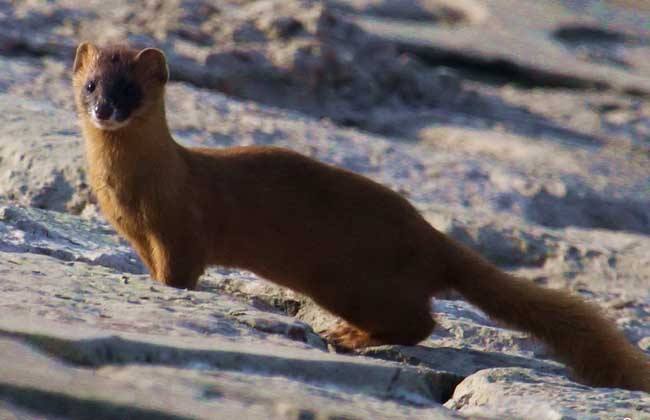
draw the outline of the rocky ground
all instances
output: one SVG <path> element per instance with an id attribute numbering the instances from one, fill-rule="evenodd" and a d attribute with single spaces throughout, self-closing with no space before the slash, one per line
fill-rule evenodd
<path id="1" fill-rule="evenodd" d="M 317 334 L 336 321 L 309 300 L 243 272 L 215 267 L 203 277 L 199 291 L 174 290 L 153 282 L 131 249 L 103 220 L 86 183 L 82 146 L 74 112 L 69 73 L 75 46 L 81 40 L 100 42 L 127 40 L 137 46 L 158 46 L 167 52 L 173 77 L 167 93 L 169 122 L 177 139 L 185 144 L 218 147 L 253 144 L 280 145 L 363 174 L 388 185 L 410 199 L 435 227 L 475 248 L 503 268 L 549 287 L 568 289 L 598 303 L 636 345 L 650 353 L 650 23 L 650 9 L 645 1 L 425 0 L 182 0 L 36 1 L 0 2 L 0 388 L 0 419 L 227 418 L 329 419 L 386 418 L 542 418 L 547 419 L 650 418 L 650 394 L 612 389 L 596 389 L 577 384 L 539 343 L 493 322 L 453 294 L 434 301 L 433 308 L 439 322 L 434 334 L 417 347 L 385 346 L 338 355 Z"/>

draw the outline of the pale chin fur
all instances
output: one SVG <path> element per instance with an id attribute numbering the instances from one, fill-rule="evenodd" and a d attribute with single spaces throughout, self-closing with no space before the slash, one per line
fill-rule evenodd
<path id="1" fill-rule="evenodd" d="M 91 113 L 89 117 L 94 126 L 99 129 L 107 131 L 114 131 L 124 127 L 130 122 L 130 118 L 123 121 L 117 121 L 112 119 L 108 120 L 99 120 Z"/>

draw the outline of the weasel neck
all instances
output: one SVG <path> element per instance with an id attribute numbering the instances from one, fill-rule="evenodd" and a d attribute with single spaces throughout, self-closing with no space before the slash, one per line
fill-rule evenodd
<path id="1" fill-rule="evenodd" d="M 161 99 L 159 103 L 153 104 L 145 115 L 136 117 L 125 127 L 115 130 L 104 130 L 97 127 L 87 118 L 82 119 L 82 128 L 85 140 L 91 180 L 95 185 L 103 184 L 108 180 L 114 180 L 120 182 L 140 182 L 150 180 L 156 180 L 160 182 L 168 182 L 170 177 L 180 177 L 186 170 L 182 156 L 183 147 L 174 141 L 170 133 L 165 116 L 164 103 Z"/>

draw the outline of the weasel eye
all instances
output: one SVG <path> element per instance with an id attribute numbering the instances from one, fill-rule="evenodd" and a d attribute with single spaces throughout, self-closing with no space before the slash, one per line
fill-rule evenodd
<path id="1" fill-rule="evenodd" d="M 95 90 L 96 86 L 96 83 L 93 81 L 89 81 L 88 83 L 87 81 L 86 88 L 85 86 L 87 92 L 91 93 Z"/>
<path id="2" fill-rule="evenodd" d="M 137 92 L 136 87 L 132 84 L 127 84 L 124 89 L 124 93 L 127 97 L 131 97 L 135 96 Z"/>

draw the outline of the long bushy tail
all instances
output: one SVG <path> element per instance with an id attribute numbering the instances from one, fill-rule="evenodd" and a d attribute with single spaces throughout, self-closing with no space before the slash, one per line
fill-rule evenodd
<path id="1" fill-rule="evenodd" d="M 548 345 L 558 358 L 570 367 L 577 379 L 593 386 L 616 387 L 650 392 L 650 359 L 639 349 L 631 344 L 610 320 L 606 318 L 596 306 L 566 291 L 543 288 L 525 279 L 520 279 L 503 272 L 474 252 L 450 240 L 452 253 L 447 258 L 449 287 L 455 289 L 469 301 L 495 319 L 520 330 L 528 332 Z"/>

